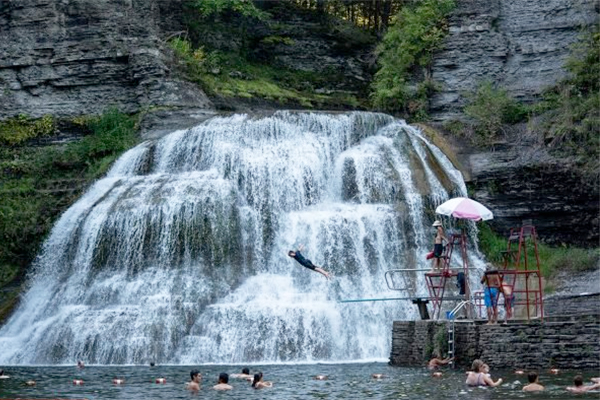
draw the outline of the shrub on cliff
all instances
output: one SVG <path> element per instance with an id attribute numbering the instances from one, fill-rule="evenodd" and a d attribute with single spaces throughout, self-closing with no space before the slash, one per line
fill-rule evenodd
<path id="1" fill-rule="evenodd" d="M 376 74 L 373 84 L 372 100 L 375 107 L 391 112 L 401 112 L 406 115 L 423 117 L 427 106 L 427 98 L 434 85 L 430 84 L 420 88 L 411 86 L 411 82 L 414 75 L 422 76 L 421 81 L 426 82 L 430 80 L 430 67 L 434 51 L 439 49 L 447 32 L 447 24 L 446 17 L 454 7 L 454 2 L 450 0 L 426 0 L 413 6 L 404 7 L 396 16 L 387 33 L 377 49 L 379 69 Z"/>
<path id="2" fill-rule="evenodd" d="M 498 135 L 502 133 L 504 125 L 522 121 L 527 115 L 527 108 L 511 98 L 504 89 L 494 87 L 490 81 L 485 81 L 480 84 L 475 92 L 466 94 L 467 104 L 464 110 L 465 114 L 472 119 L 472 128 L 476 135 L 474 139 L 481 144 L 490 144 Z"/>
<path id="3" fill-rule="evenodd" d="M 600 134 L 600 32 L 597 27 L 594 31 L 584 34 L 581 41 L 574 46 L 573 52 L 566 64 L 566 68 L 572 75 L 545 94 L 543 103 L 540 107 L 544 113 L 538 124 L 532 128 L 536 130 L 546 145 L 558 154 L 579 158 L 578 163 L 588 172 L 593 175 L 598 185 L 600 170 Z"/>
<path id="4" fill-rule="evenodd" d="M 24 142 L 30 139 L 43 136 L 48 136 L 54 134 L 56 130 L 55 121 L 51 115 L 46 115 L 39 119 L 31 119 L 24 115 L 20 115 L 14 118 L 8 119 L 0 123 L 0 143 L 7 145 L 16 145 Z"/>
<path id="5" fill-rule="evenodd" d="M 0 275 L 0 286 L 19 275 L 23 275 L 24 270 L 37 254 L 40 244 L 60 214 L 65 210 L 79 197 L 85 186 L 105 173 L 115 159 L 122 153 L 137 143 L 136 118 L 112 109 L 100 117 L 78 118 L 71 124 L 80 125 L 83 132 L 93 132 L 76 141 L 65 144 L 58 144 L 43 146 L 27 146 L 27 142 L 23 141 L 17 146 L 0 146 L 0 238 L 0 269 L 13 272 Z M 24 120 L 25 128 L 35 125 L 35 121 Z"/>

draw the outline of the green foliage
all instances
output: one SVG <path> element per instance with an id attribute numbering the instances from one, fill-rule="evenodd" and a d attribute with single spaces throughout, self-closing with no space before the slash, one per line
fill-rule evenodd
<path id="1" fill-rule="evenodd" d="M 593 270 L 598 267 L 600 259 L 600 249 L 585 249 L 563 245 L 558 247 L 552 247 L 542 244 L 539 248 L 539 252 L 542 271 L 544 276 L 551 277 L 556 273 L 560 271 L 571 271 L 576 272 Z"/>
<path id="2" fill-rule="evenodd" d="M 410 115 L 414 115 L 426 109 L 426 102 L 429 89 L 433 88 L 431 83 L 426 85 L 427 90 L 411 88 L 409 84 L 416 72 L 429 69 L 434 51 L 440 48 L 447 31 L 447 24 L 446 17 L 454 7 L 454 2 L 450 0 L 426 0 L 417 3 L 411 7 L 405 7 L 399 12 L 377 50 L 379 57 L 379 69 L 374 78 L 372 100 L 374 105 L 381 109 L 392 112 L 401 110 Z M 428 75 L 427 70 L 425 74 L 425 81 Z"/>
<path id="3" fill-rule="evenodd" d="M 0 269 L 10 271 L 17 267 L 22 270 L 33 260 L 45 235 L 49 232 L 56 219 L 81 193 L 86 185 L 104 174 L 112 162 L 123 152 L 137 143 L 136 128 L 136 119 L 120 113 L 114 108 L 99 117 L 79 117 L 71 123 L 81 126 L 83 131 L 92 131 L 90 135 L 84 136 L 81 140 L 67 144 L 29 147 L 25 146 L 0 146 Z"/>
<path id="4" fill-rule="evenodd" d="M 474 120 L 474 130 L 480 143 L 487 144 L 497 137 L 502 131 L 504 124 L 516 123 L 524 120 L 528 116 L 529 109 L 508 96 L 507 92 L 503 89 L 495 88 L 489 80 L 481 83 L 474 93 L 466 93 L 467 105 L 464 109 L 465 114 Z"/>
<path id="5" fill-rule="evenodd" d="M 209 94 L 215 96 L 243 98 L 250 100 L 260 100 L 273 101 L 285 104 L 297 104 L 307 108 L 318 107 L 334 107 L 342 105 L 353 107 L 362 106 L 353 95 L 342 93 L 319 94 L 314 92 L 314 87 L 321 87 L 327 84 L 327 79 L 333 76 L 338 72 L 334 71 L 324 74 L 320 74 L 304 71 L 294 71 L 284 68 L 277 68 L 270 65 L 248 61 L 244 56 L 233 52 L 212 51 L 207 53 L 201 66 L 196 69 L 189 68 L 190 63 L 184 63 L 188 67 L 185 71 L 187 78 L 198 84 Z M 187 55 L 192 51 L 190 47 L 184 46 Z"/>
<path id="6" fill-rule="evenodd" d="M 202 46 L 194 50 L 190 41 L 179 37 L 175 37 L 167 43 L 173 50 L 180 63 L 182 64 L 184 70 L 188 75 L 189 80 L 197 77 L 205 71 L 207 57 Z"/>
<path id="7" fill-rule="evenodd" d="M 251 103 L 278 102 L 288 107 L 317 107 L 333 109 L 364 108 L 368 106 L 366 99 L 359 101 L 353 90 L 343 91 L 337 83 L 348 81 L 342 71 L 334 68 L 317 72 L 282 67 L 270 59 L 269 47 L 280 46 L 292 46 L 296 44 L 289 32 L 296 26 L 288 21 L 301 13 L 304 19 L 320 22 L 314 26 L 318 32 L 336 39 L 336 52 L 353 51 L 356 44 L 374 43 L 375 36 L 349 22 L 328 16 L 326 12 L 307 11 L 307 8 L 295 2 L 256 2 L 251 6 L 267 10 L 269 14 L 257 14 L 236 11 L 238 5 L 252 5 L 250 1 L 219 1 L 209 2 L 193 1 L 187 3 L 186 23 L 188 34 L 184 37 L 171 40 L 169 44 L 177 55 L 179 71 L 185 79 L 199 85 L 218 106 L 228 107 L 228 98 L 235 104 L 240 100 Z M 199 45 L 203 56 L 194 60 L 191 55 Z M 363 84 L 356 82 L 357 90 L 364 90 Z M 255 17 L 270 18 L 258 23 Z M 277 21 L 270 16 L 277 15 Z M 255 28 L 259 23 L 260 29 Z"/>
<path id="8" fill-rule="evenodd" d="M 597 94 L 600 90 L 600 32 L 597 27 L 592 31 L 583 35 L 582 40 L 574 45 L 571 57 L 567 61 L 566 66 L 567 70 L 571 72 L 572 76 L 567 81 L 576 88 L 579 93 L 583 95 L 592 94 Z"/>
<path id="9" fill-rule="evenodd" d="M 597 27 L 582 36 L 582 40 L 575 45 L 571 56 L 565 66 L 572 75 L 553 88 L 544 93 L 542 101 L 534 106 L 535 113 L 541 115 L 530 128 L 539 135 L 543 143 L 556 154 L 574 159 L 581 170 L 590 176 L 597 184 L 600 180 L 600 134 L 600 57 L 600 33 Z"/>
<path id="10" fill-rule="evenodd" d="M 443 128 L 453 135 L 458 137 L 463 136 L 465 135 L 466 125 L 465 123 L 459 120 L 453 120 L 448 120 L 443 122 Z"/>
<path id="11" fill-rule="evenodd" d="M 256 7 L 252 1 L 248 0 L 212 0 L 208 1 L 204 0 L 195 0 L 192 4 L 205 19 L 211 17 L 229 12 L 237 13 L 245 17 L 249 17 L 259 19 L 264 19 L 269 15 Z"/>
<path id="12" fill-rule="evenodd" d="M 434 350 L 432 356 L 444 357 L 448 352 L 448 340 L 447 327 L 444 325 L 438 325 L 434 337 Z"/>
<path id="13" fill-rule="evenodd" d="M 29 119 L 27 116 L 21 115 L 20 116 L 0 122 L 0 143 L 7 145 L 14 145 L 22 143 L 32 138 L 52 135 L 55 131 L 55 121 L 51 115 L 46 115 L 39 119 Z"/>
<path id="14" fill-rule="evenodd" d="M 268 36 L 262 39 L 261 40 L 262 43 L 272 45 L 282 44 L 287 45 L 292 45 L 296 42 L 295 41 L 289 37 L 285 36 L 281 36 L 271 35 L 273 36 Z"/>
<path id="15" fill-rule="evenodd" d="M 507 247 L 507 239 L 500 236 L 494 233 L 489 225 L 485 223 L 481 223 L 479 226 L 478 236 L 479 244 L 479 248 L 486 257 L 487 260 L 495 264 L 503 264 L 502 251 L 506 251 Z"/>
<path id="16" fill-rule="evenodd" d="M 115 108 L 111 108 L 99 118 L 91 121 L 90 126 L 94 134 L 84 137 L 81 141 L 77 143 L 70 144 L 68 152 L 79 155 L 82 159 L 89 160 L 100 161 L 105 157 L 118 155 L 132 147 L 137 143 L 137 136 L 135 130 L 136 120 L 120 112 Z"/>
<path id="17" fill-rule="evenodd" d="M 561 246 L 550 246 L 546 244 L 538 242 L 538 252 L 540 260 L 540 268 L 542 275 L 546 278 L 552 278 L 558 271 L 569 271 L 574 272 L 592 270 L 597 268 L 600 258 L 600 249 L 584 249 L 575 247 Z M 479 248 L 489 261 L 496 265 L 503 265 L 504 260 L 501 252 L 507 250 L 507 239 L 498 235 L 485 223 L 481 223 L 479 227 Z M 535 257 L 533 253 L 533 244 L 528 242 L 528 248 L 530 251 L 528 258 L 534 267 L 535 264 Z"/>
<path id="18" fill-rule="evenodd" d="M 376 38 L 368 31 L 361 29 L 354 24 L 346 21 L 335 18 L 330 18 L 328 22 L 328 27 L 332 34 L 339 38 L 340 42 L 344 43 L 346 47 L 371 45 L 374 44 Z"/>

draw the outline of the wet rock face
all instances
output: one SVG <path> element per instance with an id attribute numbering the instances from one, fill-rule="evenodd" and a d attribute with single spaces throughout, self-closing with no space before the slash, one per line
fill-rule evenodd
<path id="1" fill-rule="evenodd" d="M 534 155 L 528 155 L 527 149 L 517 146 L 490 152 L 470 154 L 469 159 L 472 180 L 468 185 L 474 189 L 473 197 L 489 207 L 494 212 L 494 218 L 489 224 L 499 233 L 508 235 L 510 228 L 522 226 L 522 220 L 531 220 L 541 240 L 545 242 L 558 245 L 563 243 L 580 245 L 586 247 L 597 245 L 599 238 L 598 189 L 586 183 L 582 176 L 571 166 L 556 160 L 536 160 Z"/>
<path id="2" fill-rule="evenodd" d="M 565 76 L 563 65 L 572 45 L 581 33 L 583 27 L 597 23 L 599 16 L 599 3 L 595 0 L 492 0 L 488 1 L 468 0 L 459 0 L 450 20 L 449 34 L 446 40 L 444 50 L 435 56 L 432 72 L 433 79 L 443 85 L 441 90 L 431 101 L 432 113 L 436 119 L 442 120 L 458 116 L 464 103 L 464 92 L 473 91 L 482 80 L 489 80 L 506 89 L 512 97 L 529 102 L 544 89 Z"/>
<path id="3" fill-rule="evenodd" d="M 67 116 L 102 112 L 107 106 L 116 105 L 123 111 L 134 112 L 148 105 L 209 107 L 210 103 L 204 94 L 192 85 L 173 78 L 167 65 L 163 40 L 172 32 L 183 29 L 175 22 L 180 20 L 182 1 L 152 0 L 109 0 L 102 2 L 90 0 L 76 0 L 66 1 L 21 0 L 0 2 L 0 119 L 22 114 L 38 117 L 47 114 Z"/>

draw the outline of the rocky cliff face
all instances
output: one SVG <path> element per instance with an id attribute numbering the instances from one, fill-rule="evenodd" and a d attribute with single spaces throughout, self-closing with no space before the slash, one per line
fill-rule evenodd
<path id="1" fill-rule="evenodd" d="M 521 227 L 523 220 L 531 220 L 541 240 L 548 243 L 559 245 L 563 243 L 580 245 L 585 247 L 597 245 L 600 239 L 599 232 L 600 221 L 598 211 L 598 190 L 590 184 L 570 165 L 553 160 L 537 159 L 527 144 L 487 152 L 471 154 L 468 158 L 471 176 L 470 187 L 474 189 L 473 198 L 489 206 L 495 217 L 490 223 L 494 230 L 507 236 L 512 227 Z"/>
<path id="2" fill-rule="evenodd" d="M 181 29 L 182 0 L 109 0 L 101 2 L 90 0 L 10 0 L 0 2 L 0 119 L 22 114 L 37 117 L 47 114 L 67 116 L 102 112 L 107 106 L 114 105 L 125 111 L 134 112 L 149 105 L 204 108 L 210 105 L 205 95 L 194 86 L 172 77 L 163 50 L 164 40 L 170 33 Z"/>
<path id="3" fill-rule="evenodd" d="M 474 90 L 481 81 L 488 80 L 498 83 L 514 97 L 526 101 L 531 100 L 545 88 L 552 85 L 565 75 L 563 64 L 569 53 L 571 44 L 575 42 L 583 27 L 598 23 L 600 7 L 599 0 L 491 0 L 487 1 L 469 0 L 458 0 L 456 9 L 450 19 L 450 32 L 446 40 L 444 50 L 435 56 L 432 74 L 434 80 L 441 83 L 442 89 L 432 100 L 431 105 L 434 118 L 441 120 L 458 116 L 464 103 L 462 93 Z"/>

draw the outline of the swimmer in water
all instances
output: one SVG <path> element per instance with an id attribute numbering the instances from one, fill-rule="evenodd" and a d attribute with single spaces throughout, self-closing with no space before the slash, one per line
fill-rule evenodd
<path id="1" fill-rule="evenodd" d="M 542 391 L 546 388 L 540 384 L 539 385 L 538 374 L 535 372 L 529 372 L 528 377 L 529 384 L 523 387 L 522 390 L 527 392 Z"/>
<path id="2" fill-rule="evenodd" d="M 581 375 L 577 375 L 576 377 L 575 375 L 573 382 L 574 382 L 574 386 L 567 387 L 566 390 L 567 390 L 573 393 L 584 393 L 588 391 L 593 390 L 600 389 L 600 383 L 595 383 L 591 385 L 586 385 L 588 386 L 583 385 L 583 379 Z"/>
<path id="3" fill-rule="evenodd" d="M 454 357 L 450 357 L 443 359 L 441 358 L 439 354 L 434 354 L 434 358 L 431 359 L 428 363 L 427 368 L 432 371 L 437 369 L 448 364 L 453 361 Z"/>
<path id="4" fill-rule="evenodd" d="M 486 368 L 486 364 L 477 359 L 473 361 L 471 370 L 467 374 L 467 378 L 465 383 L 470 386 L 486 386 L 495 387 L 500 385 L 503 381 L 501 378 L 494 382 L 489 375 L 489 367 Z"/>
<path id="5" fill-rule="evenodd" d="M 219 376 L 218 382 L 217 385 L 213 386 L 214 391 L 215 390 L 232 390 L 233 388 L 232 386 L 228 384 L 228 380 L 229 378 L 228 374 L 223 372 Z"/>
<path id="6" fill-rule="evenodd" d="M 253 379 L 252 386 L 252 387 L 256 389 L 269 388 L 273 386 L 272 382 L 267 381 L 263 381 L 263 376 L 262 372 L 258 372 L 260 373 L 255 374 Z"/>
<path id="7" fill-rule="evenodd" d="M 250 373 L 248 368 L 243 368 L 242 371 L 242 373 L 238 373 L 230 374 L 229 376 L 230 378 L 247 379 L 252 379 L 253 377 Z"/>
<path id="8" fill-rule="evenodd" d="M 190 382 L 188 382 L 186 386 L 188 390 L 195 391 L 200 391 L 201 373 L 197 370 L 192 370 L 190 373 L 190 378 L 191 378 Z"/>

